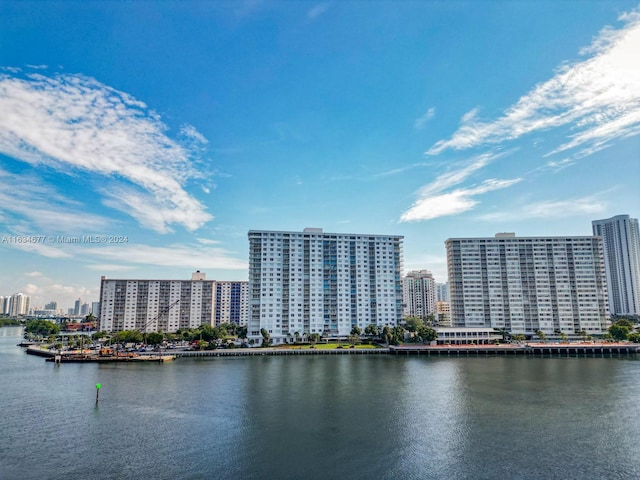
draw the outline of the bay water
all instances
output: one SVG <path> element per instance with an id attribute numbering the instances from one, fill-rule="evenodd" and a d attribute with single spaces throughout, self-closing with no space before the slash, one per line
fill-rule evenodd
<path id="1" fill-rule="evenodd" d="M 447 357 L 401 357 L 386 355 L 343 355 L 182 358 L 165 364 L 64 364 L 57 366 L 16 346 L 21 339 L 21 328 L 0 327 L 0 479 L 347 479 L 639 479 L 640 471 L 640 358 L 623 356 L 607 358 Z M 96 383 L 103 385 L 96 405 Z"/>

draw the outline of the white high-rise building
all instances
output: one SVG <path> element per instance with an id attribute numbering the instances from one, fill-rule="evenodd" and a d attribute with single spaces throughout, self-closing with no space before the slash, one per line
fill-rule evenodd
<path id="1" fill-rule="evenodd" d="M 249 273 L 250 310 L 249 314 L 248 337 L 260 343 L 262 339 L 261 329 L 266 329 L 275 344 L 293 340 L 298 335 L 317 333 L 327 337 L 347 337 L 355 325 L 363 330 L 370 324 L 395 327 L 402 318 L 402 236 L 324 233 L 321 229 L 307 228 L 302 232 L 266 231 L 250 231 L 248 235 L 250 252 Z"/>
<path id="2" fill-rule="evenodd" d="M 403 279 L 404 318 L 411 316 L 425 319 L 427 316 L 435 314 L 436 293 L 435 288 L 435 281 L 430 271 L 426 270 L 410 271 Z"/>
<path id="3" fill-rule="evenodd" d="M 592 221 L 593 234 L 602 237 L 609 301 L 610 313 L 618 315 L 640 315 L 640 237 L 638 223 L 638 219 L 631 218 L 627 215 L 620 215 L 607 219 Z"/>
<path id="4" fill-rule="evenodd" d="M 174 332 L 184 328 L 196 328 L 203 324 L 214 325 L 217 311 L 229 311 L 224 321 L 236 321 L 240 325 L 246 325 L 248 309 L 247 282 L 219 282 L 212 280 L 206 280 L 206 275 L 198 271 L 194 273 L 191 280 L 155 280 L 109 279 L 102 277 L 99 309 L 100 329 L 110 332 L 129 330 Z M 230 292 L 238 292 L 237 295 L 216 295 L 218 283 L 228 286 Z"/>
<path id="5" fill-rule="evenodd" d="M 0 296 L 0 314 L 8 315 L 10 310 L 9 308 L 10 302 L 10 297 L 8 297 Z"/>
<path id="6" fill-rule="evenodd" d="M 566 237 L 517 237 L 512 233 L 489 238 L 456 238 L 446 240 L 452 326 L 457 327 L 489 327 L 505 329 L 513 333 L 533 334 L 538 329 L 546 333 L 553 333 L 557 330 L 567 333 L 578 333 L 583 330 L 589 333 L 603 333 L 608 315 L 606 283 L 601 238 L 590 236 Z"/>
<path id="7" fill-rule="evenodd" d="M 14 317 L 25 315 L 29 313 L 30 303 L 30 296 L 20 293 L 16 293 L 9 298 L 8 312 L 9 316 Z"/>

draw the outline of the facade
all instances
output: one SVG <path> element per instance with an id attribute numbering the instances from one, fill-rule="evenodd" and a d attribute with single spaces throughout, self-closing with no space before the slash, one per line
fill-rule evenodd
<path id="1" fill-rule="evenodd" d="M 48 303 L 47 303 L 44 308 L 46 310 L 51 310 L 56 311 L 58 308 L 57 302 L 56 301 L 52 301 Z"/>
<path id="2" fill-rule="evenodd" d="M 21 293 L 17 293 L 7 298 L 9 299 L 5 306 L 6 312 L 9 316 L 14 317 L 25 315 L 29 314 L 30 304 L 30 296 Z"/>
<path id="3" fill-rule="evenodd" d="M 446 240 L 452 327 L 492 328 L 505 329 L 513 333 L 532 334 L 537 330 L 552 334 L 557 330 L 569 334 L 585 331 L 591 334 L 603 333 L 608 315 L 606 282 L 601 238 L 588 236 L 570 237 L 532 237 L 520 238 L 511 233 L 488 238 L 456 238 Z"/>
<path id="4" fill-rule="evenodd" d="M 214 325 L 217 326 L 223 323 L 234 323 L 243 326 L 247 326 L 249 307 L 248 294 L 249 290 L 247 281 L 239 281 L 235 282 L 227 281 L 218 281 L 215 285 L 215 292 L 213 296 L 213 313 Z"/>
<path id="5" fill-rule="evenodd" d="M 627 215 L 620 215 L 607 219 L 592 221 L 593 234 L 602 237 L 610 312 L 617 315 L 640 315 L 640 237 L 638 223 L 638 219 L 631 218 Z"/>
<path id="6" fill-rule="evenodd" d="M 234 296 L 222 297 L 216 302 L 217 281 L 207 280 L 205 274 L 198 271 L 194 273 L 191 280 L 154 280 L 108 279 L 102 276 L 100 299 L 99 318 L 100 330 L 111 332 L 129 330 L 175 332 L 179 329 L 188 328 L 196 328 L 203 324 L 214 325 L 214 313 L 217 309 L 221 311 L 243 311 L 241 305 L 233 306 L 224 306 L 225 301 L 238 301 L 242 304 L 242 299 Z M 238 316 L 239 324 L 246 324 L 246 307 L 245 318 Z M 224 284 L 242 284 L 247 282 L 220 282 Z"/>
<path id="7" fill-rule="evenodd" d="M 92 302 L 91 307 L 91 312 L 95 317 L 99 317 L 100 313 L 100 302 Z"/>
<path id="8" fill-rule="evenodd" d="M 0 314 L 7 315 L 9 314 L 9 301 L 10 297 L 8 297 L 0 296 Z"/>
<path id="9" fill-rule="evenodd" d="M 436 283 L 435 287 L 436 291 L 436 302 L 449 302 L 449 287 L 448 282 L 444 282 L 446 283 Z"/>
<path id="10" fill-rule="evenodd" d="M 403 279 L 403 291 L 404 313 L 405 318 L 411 316 L 423 319 L 428 316 L 435 314 L 436 293 L 435 286 L 435 281 L 430 271 L 426 270 L 410 271 Z"/>
<path id="11" fill-rule="evenodd" d="M 327 337 L 347 337 L 355 325 L 364 330 L 370 323 L 379 326 L 396 326 L 402 317 L 402 236 L 324 233 L 322 229 L 306 228 L 303 232 L 249 231 L 249 288 L 250 300 L 248 338 L 258 343 L 262 341 L 261 329 L 267 330 L 274 344 L 288 342 L 298 335 L 317 333 Z"/>
<path id="12" fill-rule="evenodd" d="M 450 303 L 445 301 L 436 301 L 436 309 L 435 316 L 436 324 L 443 327 L 450 327 L 452 324 L 451 320 Z"/>

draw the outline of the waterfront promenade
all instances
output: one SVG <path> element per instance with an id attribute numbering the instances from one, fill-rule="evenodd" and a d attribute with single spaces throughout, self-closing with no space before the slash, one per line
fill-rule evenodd
<path id="1" fill-rule="evenodd" d="M 541 343 L 477 345 L 470 344 L 448 345 L 429 345 L 407 344 L 376 348 L 359 349 L 355 348 L 335 348 L 331 349 L 321 348 L 262 348 L 261 347 L 207 350 L 174 350 L 170 353 L 145 352 L 132 355 L 122 355 L 118 357 L 101 357 L 97 355 L 81 355 L 77 352 L 63 352 L 60 362 L 104 362 L 153 361 L 162 362 L 180 358 L 207 357 L 277 356 L 342 355 L 410 355 L 443 356 L 595 356 L 634 355 L 640 352 L 640 345 L 627 343 L 581 343 Z M 27 348 L 27 353 L 46 357 L 52 362 L 57 353 L 40 347 L 31 346 Z"/>

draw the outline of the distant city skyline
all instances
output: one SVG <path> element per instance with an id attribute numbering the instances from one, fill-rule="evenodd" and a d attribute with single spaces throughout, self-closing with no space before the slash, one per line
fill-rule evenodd
<path id="1" fill-rule="evenodd" d="M 447 280 L 445 239 L 514 231 L 523 236 L 591 236 L 591 221 L 621 215 L 639 216 L 640 140 L 640 8 L 637 1 L 493 2 L 181 2 L 169 0 L 161 2 L 41 2 L 36 10 L 30 2 L 6 2 L 0 21 L 0 182 L 0 293 L 29 295 L 35 307 L 54 301 L 66 312 L 79 297 L 90 303 L 99 299 L 100 277 L 186 279 L 197 268 L 219 281 L 247 281 L 249 262 L 246 234 L 251 230 L 299 231 L 308 226 L 338 233 L 357 232 L 404 236 L 404 272 L 428 269 L 438 284 Z"/>

